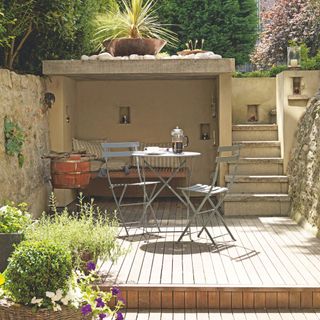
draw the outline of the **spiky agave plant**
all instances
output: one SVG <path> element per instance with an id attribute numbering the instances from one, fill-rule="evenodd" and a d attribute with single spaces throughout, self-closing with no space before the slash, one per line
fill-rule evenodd
<path id="1" fill-rule="evenodd" d="M 115 4 L 108 8 L 108 14 L 98 15 L 96 19 L 96 25 L 97 25 L 94 42 L 99 50 L 103 47 L 103 41 L 110 40 L 121 38 L 154 38 L 166 40 L 169 45 L 174 45 L 178 40 L 175 33 L 165 27 L 166 25 L 160 23 L 156 13 L 155 0 L 122 0 L 122 8 Z"/>

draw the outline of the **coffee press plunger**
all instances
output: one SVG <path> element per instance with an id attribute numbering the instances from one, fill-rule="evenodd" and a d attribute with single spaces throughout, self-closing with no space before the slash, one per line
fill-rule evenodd
<path id="1" fill-rule="evenodd" d="M 188 136 L 184 136 L 183 130 L 181 129 L 177 126 L 176 128 L 171 131 L 172 143 L 172 149 L 174 153 L 181 153 L 183 152 L 183 148 L 188 146 L 189 142 Z"/>

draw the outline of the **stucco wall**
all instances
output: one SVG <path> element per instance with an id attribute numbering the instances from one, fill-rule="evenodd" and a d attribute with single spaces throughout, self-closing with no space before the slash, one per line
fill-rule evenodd
<path id="1" fill-rule="evenodd" d="M 105 138 L 111 141 L 142 141 L 152 143 L 171 141 L 170 131 L 177 126 L 183 129 L 190 140 L 189 150 L 202 152 L 202 156 L 194 160 L 193 177 L 198 181 L 208 182 L 213 164 L 214 143 L 218 143 L 218 135 L 217 122 L 218 112 L 212 118 L 212 100 L 218 105 L 216 91 L 217 81 L 213 80 L 167 80 L 103 81 L 78 81 L 76 86 L 75 129 L 76 138 L 95 139 Z M 119 124 L 119 106 L 129 106 L 131 114 L 131 124 Z M 200 140 L 200 123 L 211 123 L 211 140 Z"/>
<path id="2" fill-rule="evenodd" d="M 283 72 L 277 76 L 277 111 L 278 123 L 279 139 L 281 143 L 281 155 L 284 160 L 284 171 L 286 174 L 291 151 L 294 143 L 296 139 L 295 136 L 300 118 L 302 117 L 305 112 L 308 101 L 318 90 L 320 81 L 320 71 L 305 71 L 296 70 L 292 71 L 287 71 Z M 301 95 L 293 95 L 293 77 L 301 77 Z"/>
<path id="3" fill-rule="evenodd" d="M 270 123 L 270 118 L 269 113 L 271 110 L 276 108 L 276 78 L 266 78 L 232 78 L 232 111 L 233 123 L 235 124 L 248 123 L 248 118 L 247 105 L 258 105 L 258 123 Z"/>
<path id="4" fill-rule="evenodd" d="M 0 133 L 0 174 L 0 201 L 9 200 L 17 202 L 25 201 L 30 204 L 30 208 L 33 215 L 37 216 L 46 208 L 47 200 L 47 185 L 44 180 L 48 175 L 48 163 L 40 157 L 49 151 L 48 126 L 47 112 L 43 108 L 43 100 L 45 89 L 44 83 L 39 77 L 28 75 L 18 75 L 7 70 L 0 70 Z M 20 127 L 24 130 L 26 139 L 22 151 L 25 157 L 25 162 L 22 168 L 19 168 L 17 158 L 9 156 L 5 153 L 4 124 L 4 117 L 6 116 L 18 123 Z"/>

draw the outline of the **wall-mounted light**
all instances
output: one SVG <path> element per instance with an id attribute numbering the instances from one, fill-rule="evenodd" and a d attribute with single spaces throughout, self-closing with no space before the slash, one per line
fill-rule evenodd
<path id="1" fill-rule="evenodd" d="M 52 106 L 55 102 L 55 96 L 54 94 L 50 92 L 46 92 L 44 95 L 44 103 L 46 108 L 48 109 L 52 107 Z"/>

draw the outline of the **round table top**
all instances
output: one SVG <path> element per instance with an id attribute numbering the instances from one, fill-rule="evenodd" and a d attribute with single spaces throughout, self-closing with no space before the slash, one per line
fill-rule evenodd
<path id="1" fill-rule="evenodd" d="M 133 156 L 142 157 L 192 157 L 199 156 L 202 154 L 198 152 L 186 151 L 185 151 L 181 153 L 175 153 L 168 151 L 149 152 L 147 151 L 137 151 L 132 153 Z"/>

